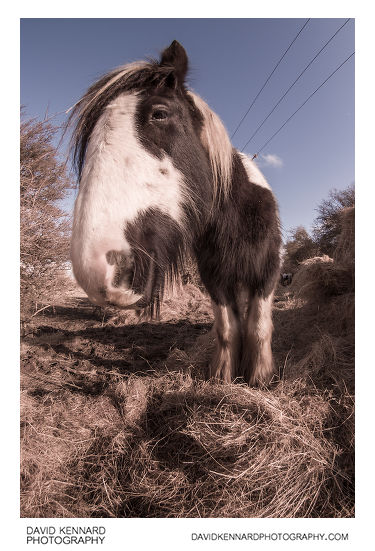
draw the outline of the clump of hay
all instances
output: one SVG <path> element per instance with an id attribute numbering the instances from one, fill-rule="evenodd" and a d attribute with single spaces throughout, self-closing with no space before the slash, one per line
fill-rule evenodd
<path id="1" fill-rule="evenodd" d="M 168 321 L 192 317 L 199 318 L 202 322 L 203 320 L 212 321 L 212 316 L 211 301 L 207 293 L 203 291 L 192 283 L 188 283 L 183 285 L 177 285 L 173 288 L 168 288 L 161 308 L 160 319 L 163 321 Z"/>
<path id="2" fill-rule="evenodd" d="M 338 448 L 324 436 L 323 427 L 330 415 L 329 405 L 319 396 L 305 396 L 306 387 L 299 382 L 287 387 L 280 386 L 277 392 L 255 390 L 240 385 L 222 385 L 194 381 L 188 376 L 174 374 L 152 382 L 148 401 L 143 418 L 139 425 L 139 433 L 126 462 L 129 467 L 121 510 L 124 516 L 202 517 L 297 517 L 324 516 L 326 512 L 328 479 L 332 486 L 339 484 L 339 475 L 333 467 Z M 164 481 L 162 492 L 157 482 L 161 477 Z"/>
<path id="3" fill-rule="evenodd" d="M 331 258 L 326 255 L 319 257 L 314 257 L 306 260 L 301 263 L 293 279 L 291 289 L 297 297 L 320 303 L 325 302 L 333 297 L 345 294 L 349 292 L 354 292 L 354 280 L 353 275 L 348 268 L 337 263 Z"/>
<path id="4" fill-rule="evenodd" d="M 282 323 L 279 330 L 283 330 L 285 323 L 287 333 L 293 336 L 293 340 L 300 353 L 294 356 L 290 370 L 291 376 L 309 377 L 322 387 L 337 386 L 344 395 L 348 389 L 350 393 L 354 393 L 354 330 L 355 314 L 354 279 L 354 207 L 345 209 L 340 213 L 341 229 L 337 239 L 337 245 L 332 258 L 325 255 L 308 259 L 301 263 L 290 288 L 291 297 L 286 322 Z M 284 313 L 279 311 L 276 316 L 282 317 Z"/>
<path id="5" fill-rule="evenodd" d="M 339 222 L 340 230 L 337 240 L 336 246 L 332 258 L 325 255 L 314 257 L 301 262 L 298 270 L 294 276 L 291 288 L 298 297 L 319 303 L 326 302 L 333 297 L 354 293 L 355 230 L 355 207 L 350 207 L 342 210 L 339 214 Z"/>
<path id="6" fill-rule="evenodd" d="M 194 380 L 189 374 L 171 372 L 155 377 L 131 377 L 112 386 L 106 395 L 97 400 L 93 412 L 81 396 L 71 397 L 69 412 L 56 405 L 60 410 L 60 422 L 51 431 L 51 420 L 38 422 L 37 452 L 32 459 L 24 451 L 22 468 L 24 492 L 23 491 L 24 516 L 143 517 L 295 517 L 346 516 L 349 507 L 342 492 L 342 474 L 335 465 L 335 458 L 341 452 L 330 437 L 331 409 L 322 395 L 309 391 L 302 380 L 282 384 L 274 391 L 252 389 L 244 385 L 227 385 Z M 23 427 L 24 439 L 28 437 L 37 416 L 35 405 L 28 403 L 24 409 Z M 36 505 L 30 497 L 36 491 L 44 495 L 44 499 Z"/>

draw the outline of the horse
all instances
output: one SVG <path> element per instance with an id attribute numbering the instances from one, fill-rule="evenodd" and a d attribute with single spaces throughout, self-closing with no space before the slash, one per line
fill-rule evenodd
<path id="1" fill-rule="evenodd" d="M 69 121 L 74 125 L 72 133 L 72 156 L 78 174 L 79 190 L 75 203 L 71 247 L 71 260 L 75 278 L 94 304 L 137 309 L 157 318 L 166 283 L 176 280 L 188 253 L 195 258 L 201 279 L 211 298 L 214 316 L 215 348 L 206 373 L 207 379 L 217 379 L 228 383 L 237 380 L 253 385 L 269 384 L 274 372 L 271 346 L 273 293 L 279 277 L 281 237 L 277 203 L 268 183 L 254 162 L 233 147 L 223 124 L 202 98 L 187 87 L 188 57 L 182 45 L 175 40 L 161 53 L 160 60 L 134 62 L 114 69 L 94 83 L 72 109 Z"/>

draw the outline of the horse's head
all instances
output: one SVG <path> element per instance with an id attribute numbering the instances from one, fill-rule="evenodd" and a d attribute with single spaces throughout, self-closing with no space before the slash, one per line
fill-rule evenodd
<path id="1" fill-rule="evenodd" d="M 173 275 L 178 267 L 185 249 L 191 243 L 218 195 L 225 193 L 228 186 L 232 160 L 232 149 L 227 135 L 219 119 L 199 97 L 186 89 L 184 82 L 188 67 L 186 52 L 175 40 L 163 53 L 159 62 L 135 63 L 116 69 L 95 83 L 73 109 L 76 124 L 74 134 L 74 152 L 79 174 L 80 186 L 75 205 L 71 255 L 75 277 L 93 302 L 103 305 L 109 303 L 125 308 L 158 304 L 162 294 L 165 277 Z"/>

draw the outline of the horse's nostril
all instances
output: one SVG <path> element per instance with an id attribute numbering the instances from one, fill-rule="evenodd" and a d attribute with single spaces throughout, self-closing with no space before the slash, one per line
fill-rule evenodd
<path id="1" fill-rule="evenodd" d="M 108 264 L 113 265 L 117 264 L 116 265 L 120 267 L 126 266 L 128 261 L 126 256 L 121 252 L 119 251 L 111 250 L 106 253 L 106 257 Z"/>
<path id="2" fill-rule="evenodd" d="M 118 254 L 114 251 L 108 251 L 106 254 L 106 259 L 108 263 L 108 264 L 112 265 L 115 264 L 116 256 L 114 255 Z"/>
<path id="3" fill-rule="evenodd" d="M 114 266 L 112 282 L 113 287 L 120 287 L 122 286 L 129 287 L 131 286 L 134 274 L 134 269 L 133 267 L 134 261 L 132 256 L 126 255 L 119 251 L 111 250 L 106 253 L 106 258 L 109 265 Z"/>

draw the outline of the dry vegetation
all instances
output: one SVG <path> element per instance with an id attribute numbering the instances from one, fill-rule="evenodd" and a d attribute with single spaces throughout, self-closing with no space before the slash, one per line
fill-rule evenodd
<path id="1" fill-rule="evenodd" d="M 317 257 L 302 263 L 291 287 L 279 289 L 276 297 L 274 350 L 279 373 L 270 389 L 255 389 L 239 384 L 227 385 L 204 381 L 203 372 L 212 347 L 210 303 L 208 297 L 194 284 L 188 283 L 167 298 L 159 322 L 137 321 L 133 315 L 95 309 L 82 297 L 74 296 L 34 317 L 22 344 L 22 517 L 348 517 L 354 515 L 354 328 L 353 257 L 347 256 L 348 247 L 339 242 L 335 259 Z M 353 244 L 350 230 L 351 215 L 345 215 L 341 237 Z"/>
<path id="2" fill-rule="evenodd" d="M 37 312 L 46 300 L 52 302 L 71 285 L 66 275 L 69 252 L 70 229 L 69 220 L 60 203 L 65 197 L 72 186 L 66 172 L 64 163 L 59 160 L 57 151 L 53 144 L 57 129 L 47 120 L 27 119 L 25 113 L 21 110 L 20 155 L 20 234 L 21 241 L 20 254 L 21 311 L 22 319 L 26 320 Z"/>
<path id="3" fill-rule="evenodd" d="M 287 245 L 289 267 L 296 270 L 292 285 L 277 289 L 274 308 L 274 351 L 277 373 L 270 388 L 250 388 L 239 383 L 225 384 L 204 380 L 204 372 L 213 346 L 211 302 L 201 287 L 194 264 L 190 262 L 182 279 L 184 284 L 166 297 L 159 322 L 140 320 L 133 313 L 93 307 L 79 290 L 59 278 L 67 257 L 67 224 L 62 212 L 56 205 L 69 187 L 63 168 L 57 161 L 50 141 L 54 130 L 46 123 L 28 122 L 21 128 L 21 278 L 23 335 L 21 343 L 21 517 L 349 517 L 354 515 L 354 213 L 351 192 L 336 193 L 320 207 L 321 223 L 315 241 L 300 227 Z"/>

